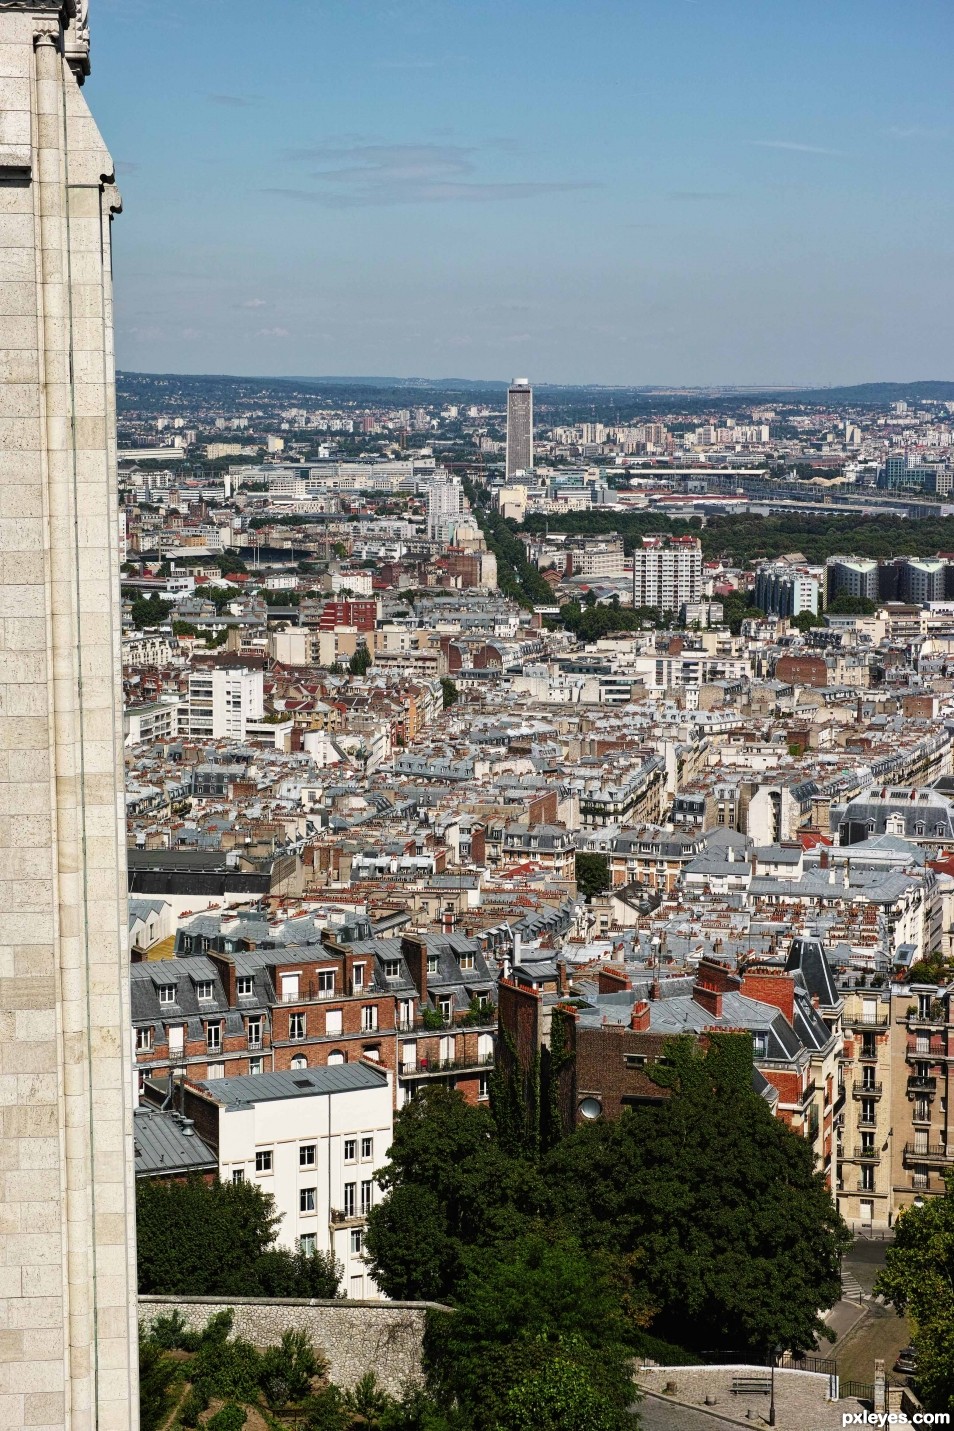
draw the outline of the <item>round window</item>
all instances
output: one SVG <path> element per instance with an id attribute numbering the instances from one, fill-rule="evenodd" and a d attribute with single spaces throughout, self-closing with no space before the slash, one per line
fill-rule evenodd
<path id="1" fill-rule="evenodd" d="M 579 1105 L 579 1111 L 581 1116 L 585 1119 L 590 1120 L 594 1120 L 600 1117 L 603 1111 L 601 1101 L 597 1098 L 591 1096 L 583 1099 Z"/>

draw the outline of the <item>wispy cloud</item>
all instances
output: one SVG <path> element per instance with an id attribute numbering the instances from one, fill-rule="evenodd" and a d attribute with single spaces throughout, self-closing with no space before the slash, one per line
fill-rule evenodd
<path id="1" fill-rule="evenodd" d="M 264 328 L 258 330 L 257 336 L 265 338 L 286 338 L 290 336 L 290 331 L 283 327 L 277 326 L 276 327 Z"/>
<path id="2" fill-rule="evenodd" d="M 233 108 L 252 108 L 259 102 L 257 96 L 239 95 L 224 93 L 211 93 L 206 96 L 209 102 L 222 107 Z"/>
<path id="3" fill-rule="evenodd" d="M 503 181 L 479 177 L 479 160 L 483 152 L 510 150 L 510 140 L 495 140 L 478 147 L 448 144 L 390 144 L 366 142 L 329 142 L 292 152 L 288 157 L 318 166 L 308 176 L 318 187 L 309 190 L 295 185 L 265 191 L 331 208 L 385 206 L 414 203 L 487 202 L 534 197 L 596 187 L 592 182 L 560 181 Z"/>
<path id="4" fill-rule="evenodd" d="M 267 306 L 266 301 L 259 298 L 250 298 L 243 301 L 236 306 L 243 309 L 258 309 Z"/>
<path id="5" fill-rule="evenodd" d="M 844 151 L 831 148 L 793 141 L 779 140 L 752 140 L 748 142 L 750 146 L 790 152 L 839 157 L 846 157 Z"/>
<path id="6" fill-rule="evenodd" d="M 886 129 L 885 133 L 892 137 L 903 139 L 926 140 L 945 140 L 950 138 L 952 133 L 948 130 L 914 125 L 915 126 L 890 126 Z"/>

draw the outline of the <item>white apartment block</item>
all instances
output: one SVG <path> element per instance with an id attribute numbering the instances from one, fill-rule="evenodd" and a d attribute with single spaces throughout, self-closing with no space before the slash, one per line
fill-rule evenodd
<path id="1" fill-rule="evenodd" d="M 648 536 L 643 538 L 643 546 L 634 552 L 633 562 L 634 576 L 634 606 L 658 607 L 662 610 L 677 610 L 684 604 L 700 601 L 702 594 L 702 552 L 699 540 L 691 537 Z"/>
<path id="2" fill-rule="evenodd" d="M 452 528 L 456 525 L 464 510 L 464 494 L 459 480 L 451 476 L 435 477 L 427 486 L 427 521 L 428 539 L 433 540 L 443 540 L 448 534 L 448 528 Z"/>
<path id="3" fill-rule="evenodd" d="M 342 1288 L 350 1298 L 376 1298 L 381 1295 L 364 1262 L 364 1231 L 367 1214 L 381 1194 L 374 1180 L 375 1171 L 385 1163 L 393 1132 L 393 1101 L 390 1071 L 360 1063 L 210 1080 L 197 1084 L 217 1122 L 218 1174 L 223 1181 L 253 1181 L 273 1197 L 280 1220 L 277 1243 L 292 1250 L 332 1252 L 344 1269 Z M 213 1128 L 196 1116 L 197 1131 L 208 1141 Z M 191 1114 L 197 1100 L 189 1099 Z"/>
<path id="4" fill-rule="evenodd" d="M 228 667 L 198 670 L 190 675 L 186 722 L 186 732 L 193 737 L 212 739 L 229 738 L 244 742 L 249 723 L 261 721 L 264 714 L 263 673 L 242 668 Z"/>

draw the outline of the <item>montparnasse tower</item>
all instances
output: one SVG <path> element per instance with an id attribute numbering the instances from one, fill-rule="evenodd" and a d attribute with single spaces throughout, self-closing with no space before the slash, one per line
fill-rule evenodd
<path id="1" fill-rule="evenodd" d="M 137 1425 L 131 1075 L 120 681 L 120 624 L 110 237 L 112 215 L 120 209 L 110 160 L 81 89 L 90 66 L 86 0 L 0 0 L 0 728 L 0 1115 L 0 1426 L 125 1431 Z"/>

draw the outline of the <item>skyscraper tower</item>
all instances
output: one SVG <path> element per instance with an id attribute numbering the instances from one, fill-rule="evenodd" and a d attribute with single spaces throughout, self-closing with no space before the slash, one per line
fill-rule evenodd
<path id="1" fill-rule="evenodd" d="M 509 479 L 516 471 L 530 471 L 533 466 L 533 398 L 529 380 L 525 378 L 515 378 L 508 390 L 506 456 L 506 475 Z"/>
<path id="2" fill-rule="evenodd" d="M 0 640 L 0 1005 L 0 1197 L 4 1218 L 0 1297 L 0 1402 L 3 1427 L 33 1426 L 74 1431 L 128 1431 L 138 1425 L 131 1073 L 120 676 L 120 614 L 110 239 L 111 217 L 120 207 L 111 161 L 80 89 L 88 70 L 87 0 L 2 0 L 0 18 L 2 132 L 0 136 Z"/>

